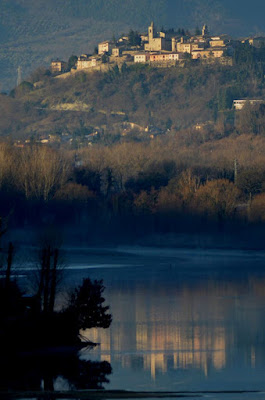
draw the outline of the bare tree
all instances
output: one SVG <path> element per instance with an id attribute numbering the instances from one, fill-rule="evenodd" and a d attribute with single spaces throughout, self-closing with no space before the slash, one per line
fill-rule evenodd
<path id="1" fill-rule="evenodd" d="M 40 240 L 40 245 L 38 258 L 37 273 L 35 277 L 35 284 L 37 291 L 36 296 L 38 303 L 39 311 L 43 311 L 45 313 L 53 313 L 55 306 L 55 300 L 59 285 L 63 278 L 64 264 L 60 249 L 61 245 L 61 242 L 57 235 L 50 232 L 47 232 Z"/>
<path id="2" fill-rule="evenodd" d="M 69 165 L 60 153 L 47 147 L 34 146 L 23 149 L 20 155 L 20 164 L 18 172 L 17 182 L 24 192 L 27 198 L 33 198 L 42 199 L 45 201 L 49 200 L 56 190 L 66 182 L 69 172 Z"/>

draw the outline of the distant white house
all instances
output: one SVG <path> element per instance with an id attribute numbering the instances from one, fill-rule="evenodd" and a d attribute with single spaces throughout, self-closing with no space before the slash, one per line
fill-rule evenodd
<path id="1" fill-rule="evenodd" d="M 146 63 L 150 58 L 150 54 L 148 53 L 138 53 L 140 54 L 135 54 L 134 57 L 134 62 L 137 63 Z"/>
<path id="2" fill-rule="evenodd" d="M 233 101 L 233 108 L 236 110 L 242 110 L 246 103 L 249 103 L 251 105 L 261 104 L 265 104 L 265 100 L 251 99 L 238 99 Z"/>
<path id="3" fill-rule="evenodd" d="M 242 40 L 242 43 L 247 43 L 247 42 L 251 45 L 257 48 L 259 48 L 265 45 L 265 37 L 263 36 L 259 36 L 261 37 L 253 37 Z"/>

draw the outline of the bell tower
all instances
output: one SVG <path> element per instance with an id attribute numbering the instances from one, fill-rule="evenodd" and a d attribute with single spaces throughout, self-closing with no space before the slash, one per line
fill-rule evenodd
<path id="1" fill-rule="evenodd" d="M 202 29 L 202 36 L 204 37 L 209 36 L 209 30 L 207 25 L 205 24 Z"/>
<path id="2" fill-rule="evenodd" d="M 150 25 L 148 30 L 149 42 L 155 37 L 154 28 L 154 22 L 151 22 L 151 25 Z"/>
<path id="3" fill-rule="evenodd" d="M 175 52 L 177 49 L 176 43 L 176 39 L 174 36 L 172 39 L 172 52 Z"/>

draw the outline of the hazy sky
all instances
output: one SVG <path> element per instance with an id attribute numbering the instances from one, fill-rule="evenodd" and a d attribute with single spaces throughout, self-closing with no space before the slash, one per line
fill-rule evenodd
<path id="1" fill-rule="evenodd" d="M 234 35 L 245 35 L 265 32 L 265 21 L 264 17 L 265 7 L 265 0 L 199 0 L 167 0 L 169 7 L 168 19 L 172 24 L 176 19 L 179 23 L 184 22 L 194 24 L 194 21 L 200 22 L 202 20 L 210 24 L 214 30 L 225 29 L 230 33 Z"/>

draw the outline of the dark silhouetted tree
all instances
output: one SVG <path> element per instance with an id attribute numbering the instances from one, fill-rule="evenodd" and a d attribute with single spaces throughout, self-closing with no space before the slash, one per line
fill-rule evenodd
<path id="1" fill-rule="evenodd" d="M 68 69 L 71 70 L 71 68 L 75 67 L 78 59 L 78 57 L 74 55 L 73 55 L 69 58 L 68 63 Z"/>
<path id="2" fill-rule="evenodd" d="M 41 265 L 38 278 L 38 286 L 37 297 L 39 301 L 40 307 L 40 311 L 43 311 L 45 313 L 53 313 L 54 309 L 56 293 L 59 283 L 62 278 L 62 273 L 63 271 L 59 261 L 59 252 L 58 248 L 54 248 L 49 245 L 44 245 L 41 251 L 40 257 Z"/>
<path id="3" fill-rule="evenodd" d="M 104 306 L 105 299 L 102 295 L 105 288 L 102 280 L 96 280 L 93 282 L 88 278 L 83 280 L 83 284 L 76 289 L 71 295 L 68 308 L 66 309 L 66 313 L 70 313 L 76 322 L 78 329 L 83 329 L 83 330 L 95 327 L 101 327 L 107 329 L 110 325 L 112 320 L 112 316 L 108 312 L 110 306 Z"/>
<path id="4" fill-rule="evenodd" d="M 130 30 L 128 37 L 129 37 L 129 44 L 132 46 L 140 46 L 141 44 L 141 38 L 138 32 L 136 31 Z"/>

